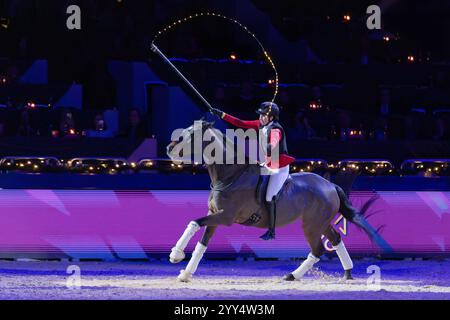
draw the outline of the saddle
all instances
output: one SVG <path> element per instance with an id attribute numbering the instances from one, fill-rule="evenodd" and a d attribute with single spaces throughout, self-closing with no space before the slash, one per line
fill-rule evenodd
<path id="1" fill-rule="evenodd" d="M 256 192 L 256 199 L 259 205 L 265 205 L 266 201 L 265 202 L 266 194 L 270 177 L 270 175 L 260 175 L 257 183 Z M 289 175 L 284 184 L 277 195 L 276 194 L 275 200 L 277 201 L 281 193 L 284 189 L 286 184 L 292 179 L 290 175 Z"/>
<path id="2" fill-rule="evenodd" d="M 260 175 L 258 179 L 257 185 L 256 188 L 256 199 L 261 208 L 266 208 L 266 203 L 265 199 L 269 181 L 270 177 L 269 175 Z M 259 222 L 262 217 L 260 212 L 256 213 L 254 213 L 248 220 L 241 224 L 243 225 L 250 226 L 255 224 Z M 284 189 L 287 182 L 291 180 L 291 176 L 289 176 L 280 191 L 277 195 L 275 200 L 278 200 L 279 196 Z"/>

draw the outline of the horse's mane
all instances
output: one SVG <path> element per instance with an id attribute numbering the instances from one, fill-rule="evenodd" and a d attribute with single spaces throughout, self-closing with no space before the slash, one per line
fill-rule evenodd
<path id="1" fill-rule="evenodd" d="M 244 157 L 244 163 L 238 163 L 239 158 L 238 160 L 239 151 L 235 149 L 235 145 L 234 141 L 231 140 L 230 137 L 218 129 L 214 127 L 215 122 L 208 122 L 204 121 L 203 125 L 205 129 L 204 128 L 204 132 L 208 130 L 215 130 L 219 131 L 222 135 L 223 138 L 221 142 L 224 152 L 226 153 L 228 147 L 232 147 L 237 152 L 233 152 L 234 156 L 232 165 L 245 165 L 259 167 L 257 163 L 254 162 L 244 150 L 245 153 L 243 159 Z"/>

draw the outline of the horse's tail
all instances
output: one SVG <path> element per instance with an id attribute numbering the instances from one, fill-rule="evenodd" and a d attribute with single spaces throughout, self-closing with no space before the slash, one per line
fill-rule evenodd
<path id="1" fill-rule="evenodd" d="M 376 229 L 369 224 L 364 215 L 372 204 L 378 199 L 375 197 L 371 199 L 362 207 L 360 211 L 354 207 L 352 205 L 348 197 L 342 188 L 336 185 L 336 190 L 340 200 L 340 213 L 348 220 L 353 223 L 367 234 L 371 241 L 377 245 L 378 247 L 382 249 L 384 253 L 391 253 L 392 249 L 390 245 L 381 237 Z"/>

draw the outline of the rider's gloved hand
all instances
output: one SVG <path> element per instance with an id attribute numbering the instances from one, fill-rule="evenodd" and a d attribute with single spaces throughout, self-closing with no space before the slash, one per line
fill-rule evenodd
<path id="1" fill-rule="evenodd" d="M 220 110 L 215 108 L 211 108 L 210 110 L 211 114 L 212 114 L 222 119 L 223 118 L 225 114 L 224 112 Z"/>

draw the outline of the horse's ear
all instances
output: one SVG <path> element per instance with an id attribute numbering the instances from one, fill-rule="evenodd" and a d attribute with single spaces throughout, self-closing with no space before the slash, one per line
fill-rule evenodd
<path id="1" fill-rule="evenodd" d="M 214 127 L 215 122 L 205 122 L 204 125 L 205 128 L 210 129 Z"/>

